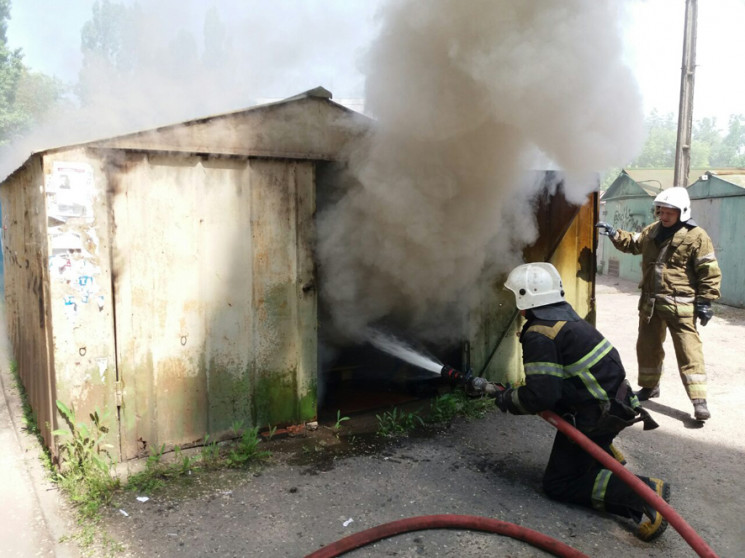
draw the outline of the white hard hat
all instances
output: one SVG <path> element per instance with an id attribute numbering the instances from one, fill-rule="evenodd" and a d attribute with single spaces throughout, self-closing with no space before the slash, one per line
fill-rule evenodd
<path id="1" fill-rule="evenodd" d="M 653 204 L 657 207 L 664 207 L 678 209 L 680 210 L 680 222 L 687 222 L 691 217 L 691 202 L 686 188 L 680 186 L 676 186 L 665 190 L 656 196 Z"/>
<path id="2" fill-rule="evenodd" d="M 564 301 L 564 293 L 561 278 L 555 267 L 551 263 L 538 262 L 520 265 L 511 271 L 504 286 L 515 294 L 517 308 L 521 310 L 539 307 Z"/>

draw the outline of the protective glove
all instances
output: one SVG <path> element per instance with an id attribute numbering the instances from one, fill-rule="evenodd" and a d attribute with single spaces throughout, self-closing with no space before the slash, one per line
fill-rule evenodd
<path id="1" fill-rule="evenodd" d="M 702 326 L 705 326 L 714 314 L 713 310 L 709 301 L 695 302 L 695 316 L 699 321 Z"/>
<path id="2" fill-rule="evenodd" d="M 599 222 L 594 226 L 599 229 L 599 234 L 605 235 L 611 238 L 615 237 L 618 230 L 611 225 L 605 222 Z"/>
<path id="3" fill-rule="evenodd" d="M 507 404 L 508 400 L 511 396 L 512 389 L 507 389 L 502 391 L 498 391 L 495 395 L 495 404 L 501 411 L 506 413 L 508 411 Z"/>

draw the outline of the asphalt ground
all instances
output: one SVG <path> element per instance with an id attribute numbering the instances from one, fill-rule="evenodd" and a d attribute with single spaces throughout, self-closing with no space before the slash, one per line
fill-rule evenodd
<path id="1" fill-rule="evenodd" d="M 272 463 L 258 471 L 222 471 L 194 478 L 139 501 L 136 493 L 122 493 L 105 513 L 102 527 L 125 548 L 116 555 L 129 558 L 227 556 L 301 557 L 345 536 L 398 519 L 433 514 L 461 514 L 495 518 L 547 534 L 590 556 L 678 558 L 697 555 L 672 527 L 656 543 L 639 542 L 629 521 L 584 508 L 551 501 L 542 493 L 541 478 L 555 432 L 551 426 L 538 417 L 518 417 L 493 411 L 483 418 L 469 421 L 459 419 L 435 431 L 388 441 L 367 435 L 363 416 L 343 423 L 349 436 L 336 437 L 325 424 L 315 433 L 271 441 Z M 666 360 L 661 397 L 646 404 L 661 428 L 647 433 L 637 426 L 624 431 L 617 441 L 632 472 L 664 478 L 672 484 L 671 505 L 721 558 L 741 556 L 745 545 L 745 484 L 742 479 L 745 438 L 740 430 L 745 421 L 745 369 L 745 310 L 715 305 L 716 316 L 702 332 L 707 363 L 712 417 L 705 425 L 694 421 L 672 357 Z M 45 475 L 37 442 L 23 430 L 22 414 L 4 351 L 0 368 L 3 392 L 0 402 L 0 556 L 41 556 L 78 557 L 80 550 L 71 542 L 59 541 L 76 530 L 70 510 Z M 429 530 L 399 535 L 347 554 L 352 557 L 470 557 L 493 556 L 528 557 L 549 555 L 519 541 L 496 535 L 458 530 Z M 636 289 L 632 283 L 598 277 L 598 327 L 619 350 L 633 385 L 635 377 Z"/>

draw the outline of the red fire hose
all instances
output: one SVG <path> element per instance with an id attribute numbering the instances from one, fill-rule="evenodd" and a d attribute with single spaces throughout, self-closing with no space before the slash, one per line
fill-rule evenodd
<path id="1" fill-rule="evenodd" d="M 582 558 L 587 556 L 573 548 L 536 531 L 494 519 L 474 516 L 452 515 L 432 515 L 409 518 L 391 522 L 351 535 L 324 547 L 306 556 L 306 558 L 333 558 L 381 539 L 411 531 L 430 529 L 465 529 L 496 533 L 521 540 L 563 558 Z M 561 432 L 579 445 L 601 464 L 610 470 L 633 489 L 671 524 L 701 558 L 719 558 L 707 544 L 679 514 L 647 485 L 594 443 L 586 436 L 552 411 L 544 411 L 538 414 Z"/>
<path id="2" fill-rule="evenodd" d="M 455 515 L 437 515 L 421 516 L 403 519 L 380 525 L 346 537 L 328 545 L 306 556 L 306 558 L 333 558 L 376 541 L 407 532 L 429 529 L 461 529 L 495 533 L 521 540 L 561 558 L 588 558 L 586 555 L 559 541 L 533 530 L 495 519 L 475 516 Z"/>
<path id="3" fill-rule="evenodd" d="M 606 468 L 610 470 L 642 497 L 645 501 L 663 516 L 678 532 L 691 547 L 700 557 L 711 558 L 717 558 L 716 554 L 682 517 L 662 498 L 647 485 L 594 443 L 586 436 L 552 411 L 544 411 L 538 414 L 556 428 L 579 445 Z"/>

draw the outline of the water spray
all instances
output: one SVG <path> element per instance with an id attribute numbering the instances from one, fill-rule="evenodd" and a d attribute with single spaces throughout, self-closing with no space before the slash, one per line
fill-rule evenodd
<path id="1" fill-rule="evenodd" d="M 446 368 L 443 364 L 433 357 L 425 355 L 393 336 L 379 331 L 371 329 L 367 331 L 367 337 L 370 343 L 380 350 L 407 362 L 413 365 L 437 374 L 442 374 L 442 371 Z"/>
<path id="2" fill-rule="evenodd" d="M 464 372 L 442 363 L 433 357 L 425 355 L 393 336 L 379 331 L 370 329 L 367 333 L 367 337 L 371 344 L 380 350 L 416 366 L 448 379 L 454 385 L 462 385 L 467 387 L 468 391 L 474 394 L 494 395 L 498 389 L 496 385 L 483 378 L 475 377 L 470 369 Z"/>

